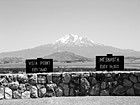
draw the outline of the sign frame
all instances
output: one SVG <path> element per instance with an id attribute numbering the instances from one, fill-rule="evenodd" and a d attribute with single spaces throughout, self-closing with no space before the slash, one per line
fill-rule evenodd
<path id="1" fill-rule="evenodd" d="M 36 59 L 26 59 L 26 73 L 42 73 L 53 72 L 53 59 L 46 59 L 38 58 Z"/>
<path id="2" fill-rule="evenodd" d="M 96 71 L 120 71 L 124 70 L 124 56 L 113 56 L 113 54 L 107 54 L 107 56 L 96 56 Z"/>

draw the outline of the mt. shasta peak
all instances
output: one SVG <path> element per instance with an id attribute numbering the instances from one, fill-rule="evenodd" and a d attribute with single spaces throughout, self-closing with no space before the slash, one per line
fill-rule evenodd
<path id="1" fill-rule="evenodd" d="M 103 56 L 107 54 L 120 55 L 129 56 L 133 56 L 140 57 L 140 51 L 129 50 L 125 49 L 121 49 L 109 46 L 107 46 L 95 43 L 95 42 L 87 38 L 83 37 L 79 37 L 78 35 L 69 34 L 57 40 L 53 43 L 51 44 L 44 44 L 46 45 L 39 46 L 29 49 L 22 50 L 18 51 L 8 52 L 0 53 L 0 58 L 9 57 L 21 57 L 26 59 L 27 58 L 32 58 L 43 57 L 51 54 L 55 52 L 62 52 L 66 51 L 74 53 L 85 57 L 92 58 L 98 55 L 103 55 Z"/>
<path id="2" fill-rule="evenodd" d="M 59 45 L 58 44 L 64 45 L 75 46 L 73 45 L 84 46 L 94 46 L 95 45 L 94 41 L 91 40 L 85 37 L 81 37 L 77 35 L 71 34 L 67 34 L 69 35 L 66 35 L 63 37 L 57 40 L 56 40 L 55 44 Z"/>

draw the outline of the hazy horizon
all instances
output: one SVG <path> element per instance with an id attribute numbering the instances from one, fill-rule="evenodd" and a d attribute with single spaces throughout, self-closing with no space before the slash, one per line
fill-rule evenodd
<path id="1" fill-rule="evenodd" d="M 75 34 L 82 37 L 86 37 L 98 43 L 106 45 L 123 49 L 132 49 L 140 52 L 140 46 L 139 48 L 140 42 L 140 0 L 82 0 L 84 1 L 78 0 L 38 0 L 2 0 L 0 3 L 0 52 L 4 52 L 15 51 L 31 48 L 41 45 L 51 43 L 67 34 Z"/>

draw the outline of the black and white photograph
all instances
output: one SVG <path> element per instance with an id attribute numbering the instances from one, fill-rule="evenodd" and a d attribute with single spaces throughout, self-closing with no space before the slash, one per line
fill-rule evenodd
<path id="1" fill-rule="evenodd" d="M 67 105 L 140 105 L 140 0 L 0 0 L 0 105 Z"/>

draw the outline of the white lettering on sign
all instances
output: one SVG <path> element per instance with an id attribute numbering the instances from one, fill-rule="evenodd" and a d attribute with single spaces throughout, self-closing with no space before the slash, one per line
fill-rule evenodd
<path id="1" fill-rule="evenodd" d="M 32 68 L 32 72 L 37 72 L 38 70 L 38 68 Z"/>
<path id="2" fill-rule="evenodd" d="M 106 57 L 103 57 L 99 59 L 101 63 L 102 62 L 119 62 L 120 61 L 118 57 L 114 57 L 110 58 Z"/>
<path id="3" fill-rule="evenodd" d="M 37 65 L 37 62 L 35 61 L 28 61 L 28 65 L 33 66 L 33 65 Z"/>
<path id="4" fill-rule="evenodd" d="M 40 65 L 50 65 L 50 61 L 40 61 Z"/>
<path id="5" fill-rule="evenodd" d="M 100 69 L 107 69 L 108 67 L 108 65 L 100 65 Z"/>
<path id="6" fill-rule="evenodd" d="M 119 65 L 109 65 L 109 68 L 112 69 L 118 69 L 119 67 Z"/>
<path id="7" fill-rule="evenodd" d="M 100 57 L 100 62 L 104 62 L 104 57 L 102 57 L 101 59 Z"/>
<path id="8" fill-rule="evenodd" d="M 108 65 L 102 64 L 104 65 L 100 65 L 100 69 L 109 69 L 107 68 L 112 69 L 118 69 L 119 67 L 119 65 Z"/>
<path id="9" fill-rule="evenodd" d="M 39 71 L 47 71 L 47 68 L 39 68 Z"/>

